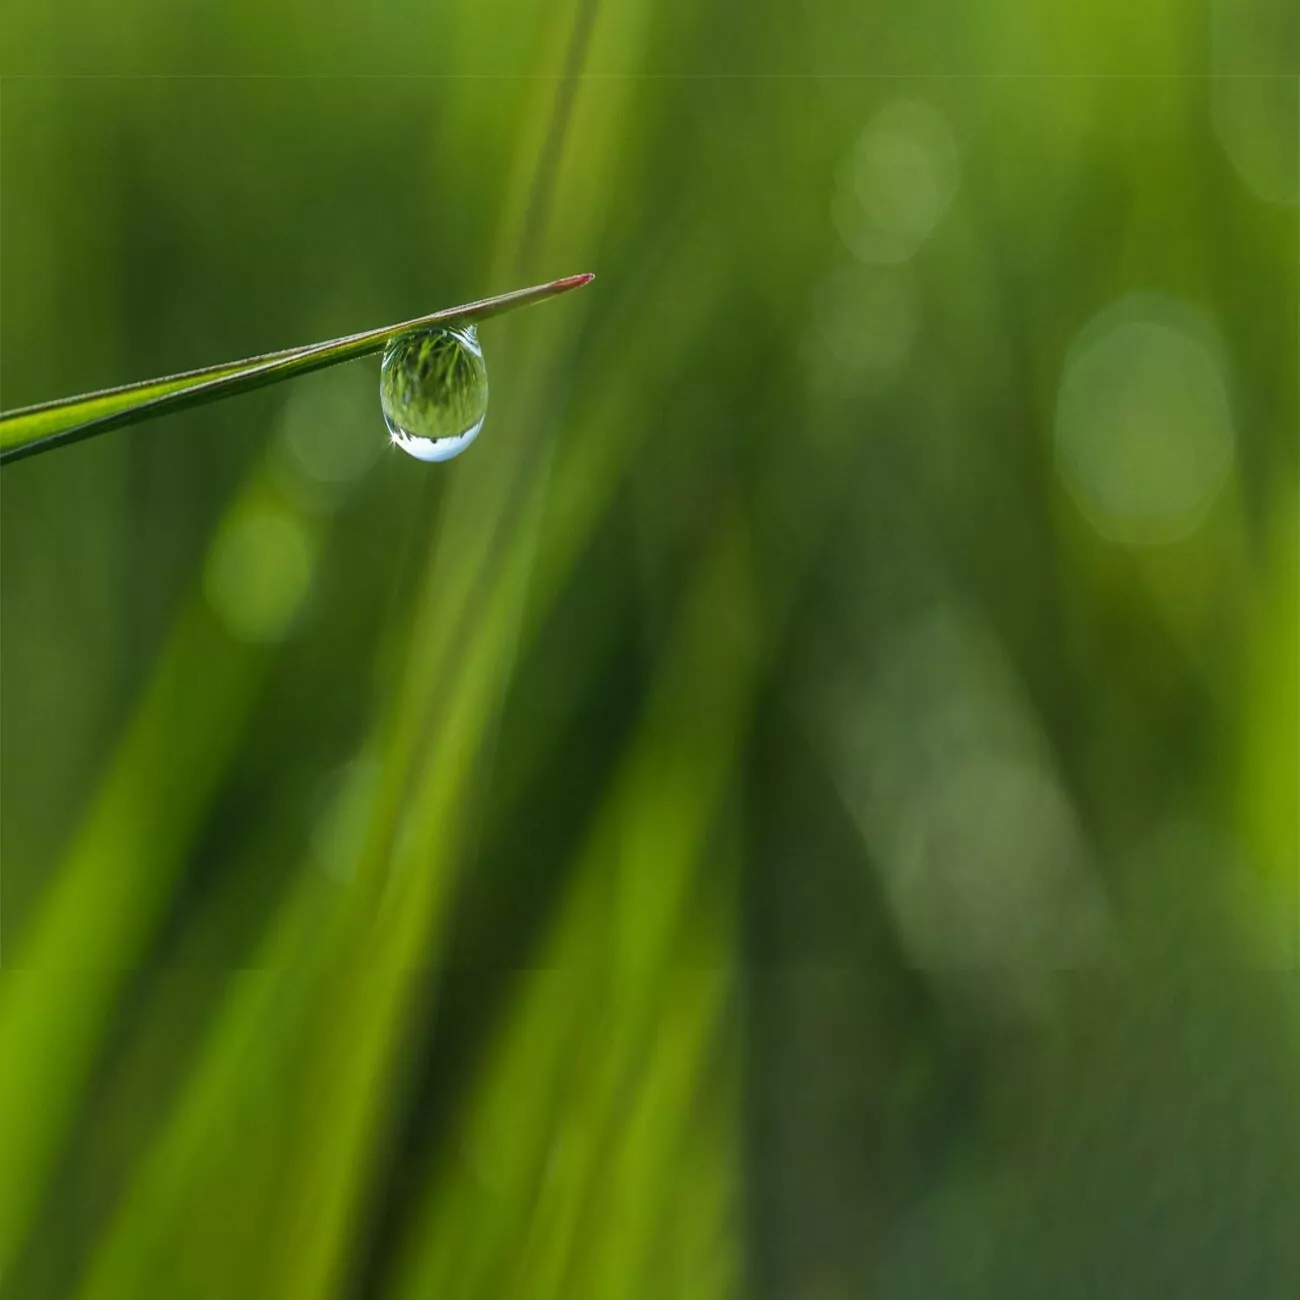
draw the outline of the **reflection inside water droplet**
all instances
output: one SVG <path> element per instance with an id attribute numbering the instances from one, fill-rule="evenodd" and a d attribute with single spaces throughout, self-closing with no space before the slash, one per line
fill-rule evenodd
<path id="1" fill-rule="evenodd" d="M 385 351 L 381 371 L 380 392 L 382 409 L 393 443 L 416 458 L 430 462 L 451 459 L 470 445 L 483 425 L 488 397 L 486 365 L 473 325 L 464 327 L 421 330 L 392 340 Z"/>

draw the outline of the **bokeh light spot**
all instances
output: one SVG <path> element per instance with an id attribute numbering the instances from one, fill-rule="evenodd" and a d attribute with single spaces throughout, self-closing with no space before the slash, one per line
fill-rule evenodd
<path id="1" fill-rule="evenodd" d="M 1300 8 L 1291 0 L 1214 0 L 1211 10 L 1214 75 L 1210 82 L 1213 125 L 1219 144 L 1243 183 L 1261 200 L 1285 205 L 1300 205 L 1300 110 L 1294 73 L 1300 59 Z"/>
<path id="2" fill-rule="evenodd" d="M 314 547 L 305 527 L 293 514 L 263 506 L 238 513 L 223 524 L 210 551 L 205 571 L 204 588 L 207 601 L 237 639 L 258 643 L 274 642 L 284 638 L 309 588 L 314 564 Z"/>
<path id="3" fill-rule="evenodd" d="M 388 444 L 374 397 L 374 372 L 364 365 L 349 364 L 321 373 L 309 383 L 297 385 L 290 391 L 272 449 L 272 466 L 276 481 L 299 505 L 311 510 L 328 510 L 337 506 L 370 469 Z"/>
<path id="4" fill-rule="evenodd" d="M 895 375 L 907 360 L 917 331 L 919 311 L 914 285 L 904 269 L 850 265 L 837 269 L 819 283 L 813 293 L 810 343 L 823 360 L 854 377 L 882 381 Z"/>
<path id="5" fill-rule="evenodd" d="M 1297 110 L 1295 82 L 1285 78 L 1216 78 L 1213 84 L 1213 116 L 1216 135 L 1225 153 L 1241 180 L 1260 198 L 1270 202 L 1295 206 L 1300 203 L 1300 114 Z"/>
<path id="6" fill-rule="evenodd" d="M 319 813 L 311 837 L 313 856 L 317 866 L 328 876 L 340 882 L 350 881 L 354 876 L 363 851 L 366 830 L 381 772 L 379 761 L 368 751 L 331 773 L 323 784 Z"/>
<path id="7" fill-rule="evenodd" d="M 854 256 L 866 263 L 897 263 L 909 259 L 940 222 L 950 206 L 959 184 L 958 150 L 944 117 L 922 101 L 898 100 L 884 106 L 868 124 L 835 173 L 831 203 L 832 219 L 842 239 Z"/>
<path id="8" fill-rule="evenodd" d="M 1195 312 L 1173 301 L 1142 295 L 1122 300 L 1086 326 L 1067 355 L 1056 411 L 1055 454 L 1059 473 L 1090 523 L 1106 538 L 1134 545 L 1176 542 L 1194 529 L 1228 478 L 1234 455 L 1233 421 L 1221 357 L 1211 329 Z"/>

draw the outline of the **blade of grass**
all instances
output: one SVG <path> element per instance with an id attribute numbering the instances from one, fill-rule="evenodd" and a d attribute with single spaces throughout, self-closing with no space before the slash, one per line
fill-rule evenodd
<path id="1" fill-rule="evenodd" d="M 482 576 L 494 598 L 472 602 L 466 618 L 421 620 L 418 627 L 426 634 L 454 622 L 468 644 L 453 680 L 431 669 L 427 636 L 415 636 L 413 680 L 434 679 L 453 708 L 429 736 L 424 708 L 402 707 L 402 714 L 416 712 L 415 746 L 406 761 L 384 762 L 405 790 L 407 767 L 412 771 L 419 825 L 411 831 L 415 844 L 392 873 L 398 905 L 382 909 L 384 939 L 377 948 L 393 957 L 376 965 L 374 933 L 364 923 L 360 899 L 334 939 L 318 941 L 327 951 L 319 985 L 322 1021 L 306 1010 L 280 1026 L 280 1037 L 295 1042 L 297 1059 L 325 1067 L 316 1077 L 330 1080 L 319 1103 L 299 1108 L 287 1140 L 302 1157 L 287 1164 L 306 1171 L 282 1184 L 282 1204 L 294 1231 L 274 1235 L 281 1261 L 257 1255 L 276 1291 L 315 1297 L 336 1287 L 359 1216 L 393 1081 L 390 1072 L 401 1051 L 400 1027 L 412 1019 L 412 1001 L 419 998 L 419 967 L 435 959 L 437 927 L 455 865 L 464 810 L 464 754 L 479 745 L 500 689 L 497 674 L 508 669 L 499 653 L 522 609 L 522 586 L 530 567 L 525 547 L 491 583 L 496 563 Z M 111 1232 L 113 1268 L 95 1272 L 95 1294 L 140 1294 L 126 1279 L 143 1277 L 136 1269 L 154 1254 L 144 1242 L 163 1207 L 153 1202 L 149 1214 L 123 1222 Z M 497 520 L 473 512 L 453 538 L 460 542 L 495 533 Z M 390 873 L 358 871 L 358 893 L 368 896 Z M 443 581 L 434 580 L 434 598 L 422 602 L 445 614 L 450 606 Z M 247 1264 L 226 1254 L 221 1274 L 239 1275 Z M 545 391 L 545 365 L 533 360 L 534 391 Z M 186 1197 L 170 1184 L 159 1193 L 167 1206 Z M 192 1151 L 184 1162 L 189 1178 L 205 1157 Z M 221 1152 L 211 1151 L 206 1157 L 221 1167 Z M 589 277 L 575 277 L 565 288 L 585 283 Z M 467 573 L 480 574 L 480 565 L 467 565 Z M 515 467 L 510 457 L 497 470 Z"/>
<path id="2" fill-rule="evenodd" d="M 674 959 L 682 959 L 682 928 L 690 919 L 689 902 L 704 872 L 718 865 L 710 855 L 711 837 L 725 819 L 725 792 L 748 719 L 756 660 L 754 600 L 745 534 L 730 512 L 703 559 L 636 738 L 597 812 L 589 838 L 575 862 L 570 890 L 533 969 L 520 985 L 512 1013 L 485 1057 L 478 1083 L 468 1094 L 466 1115 L 456 1127 L 470 1151 L 491 1153 L 499 1190 L 484 1201 L 477 1178 L 455 1146 L 433 1167 L 402 1241 L 390 1290 L 391 1299 L 452 1291 L 463 1297 L 561 1294 L 580 1219 L 593 1189 L 608 1186 L 599 1176 L 605 1152 L 620 1140 L 620 1111 L 643 1054 L 655 1040 L 656 1016 L 680 1013 L 664 992 Z M 564 1134 L 566 1173 L 542 1219 L 536 1193 L 559 1134 Z M 701 937 L 711 962 L 725 964 L 725 930 L 732 898 Z"/>
<path id="3" fill-rule="evenodd" d="M 197 589 L 181 608 L 152 675 L 108 765 L 106 774 L 30 925 L 22 933 L 0 981 L 0 1114 L 25 1116 L 24 1123 L 0 1125 L 0 1271 L 8 1270 L 46 1190 L 61 1144 L 65 1142 L 117 1002 L 165 912 L 177 876 L 235 750 L 270 660 L 268 651 L 228 635 Z M 269 491 L 264 470 L 258 470 L 231 504 L 228 519 Z M 198 663 L 202 664 L 202 690 L 195 689 Z"/>
<path id="4" fill-rule="evenodd" d="M 497 416 L 497 454 L 480 460 L 451 485 L 442 507 L 437 544 L 415 605 L 410 658 L 392 698 L 395 715 L 383 761 L 384 781 L 357 879 L 384 885 L 377 926 L 361 933 L 359 950 L 341 959 L 342 990 L 315 1048 L 316 1076 L 329 1081 L 300 1115 L 301 1155 L 281 1190 L 288 1203 L 300 1206 L 270 1290 L 284 1300 L 316 1300 L 341 1291 L 340 1270 L 366 1237 L 369 1204 L 401 1111 L 405 1059 L 426 1034 L 435 997 L 427 971 L 440 960 L 440 938 L 454 881 L 471 854 L 480 764 L 488 763 L 531 584 L 537 513 L 548 477 L 547 435 L 554 431 L 558 376 L 564 375 L 573 336 L 559 331 L 530 332 L 527 340 L 508 328 L 497 351 L 512 379 L 505 398 L 515 418 Z M 598 181 L 619 156 L 620 137 L 605 125 L 608 107 L 585 81 L 572 102 L 547 86 L 551 121 L 533 161 L 530 148 L 521 155 L 517 190 L 504 206 L 496 262 L 516 265 L 530 229 L 546 232 L 537 257 L 582 257 L 603 224 L 610 200 Z M 608 41 L 618 46 L 639 34 L 639 5 L 601 8 Z M 574 54 L 574 34 L 585 24 L 586 0 L 575 0 L 554 10 L 555 31 L 565 31 L 564 49 Z M 376 964 L 376 949 L 391 958 Z M 545 51 L 540 67 L 554 67 Z"/>
<path id="5" fill-rule="evenodd" d="M 401 1061 L 411 1023 L 422 1024 L 428 963 L 436 962 L 438 931 L 470 815 L 472 767 L 465 756 L 483 748 L 509 666 L 508 648 L 523 607 L 530 553 L 513 547 L 483 570 L 494 550 L 481 544 L 496 534 L 498 517 L 477 510 L 442 540 L 468 543 L 451 547 L 465 571 L 483 583 L 487 594 L 462 609 L 449 601 L 444 582 L 434 578 L 423 606 L 451 616 L 417 621 L 410 680 L 421 684 L 416 706 L 408 683 L 398 713 L 413 720 L 410 749 L 384 747 L 383 769 L 400 791 L 411 791 L 410 825 L 358 867 L 354 903 L 337 935 L 327 942 L 329 956 L 319 982 L 321 1014 L 282 1028 L 281 1038 L 297 1032 L 295 1056 L 319 1083 L 285 1128 L 291 1151 L 278 1187 L 286 1225 L 257 1275 L 275 1295 L 313 1297 L 331 1294 L 342 1285 L 352 1241 L 364 1228 L 367 1187 L 383 1148 L 394 1089 L 401 1092 Z M 531 344 L 521 355 L 538 400 L 516 397 L 517 405 L 547 409 L 548 369 Z M 93 1295 L 140 1294 L 129 1284 L 141 1257 L 129 1249 L 117 1254 L 127 1272 L 104 1274 Z M 155 1211 L 121 1226 L 127 1247 L 160 1216 Z M 508 456 L 474 468 L 490 477 L 519 468 Z M 221 1262 L 222 1275 L 239 1274 L 241 1262 L 227 1257 Z M 373 921 L 371 907 L 384 883 L 382 906 Z M 212 1151 L 211 1159 L 220 1167 L 222 1151 Z M 449 624 L 460 632 L 446 641 Z M 394 815 L 407 810 L 399 797 Z M 464 653 L 450 653 L 458 641 Z"/>
<path id="6" fill-rule="evenodd" d="M 17 460 L 161 414 L 213 401 L 380 351 L 391 338 L 418 329 L 475 323 L 555 296 L 588 283 L 593 275 L 579 274 L 431 313 L 422 317 L 344 337 L 25 408 L 0 415 L 0 463 Z"/>

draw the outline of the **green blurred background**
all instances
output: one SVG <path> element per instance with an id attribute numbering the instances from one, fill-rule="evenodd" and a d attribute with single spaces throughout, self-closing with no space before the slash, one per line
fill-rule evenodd
<path id="1" fill-rule="evenodd" d="M 0 1294 L 17 1297 L 797 1297 L 1290 1297 L 1300 1293 L 1300 926 L 1297 367 L 1300 13 L 1278 0 L 868 5 L 610 0 L 344 4 L 9 0 L 0 19 L 0 374 L 5 408 L 356 331 L 560 275 L 596 271 L 591 288 L 483 327 L 492 396 L 485 432 L 460 460 L 430 467 L 386 446 L 373 359 L 90 441 L 2 472 Z"/>

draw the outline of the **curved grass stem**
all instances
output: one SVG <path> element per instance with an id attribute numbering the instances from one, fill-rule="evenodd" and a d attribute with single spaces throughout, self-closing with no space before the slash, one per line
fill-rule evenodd
<path id="1" fill-rule="evenodd" d="M 592 274 L 581 274 L 442 310 L 412 320 L 327 341 L 19 409 L 0 415 L 0 463 L 7 463 L 159 415 L 237 394 L 382 350 L 389 340 L 411 330 L 476 322 L 556 296 L 590 282 Z"/>

